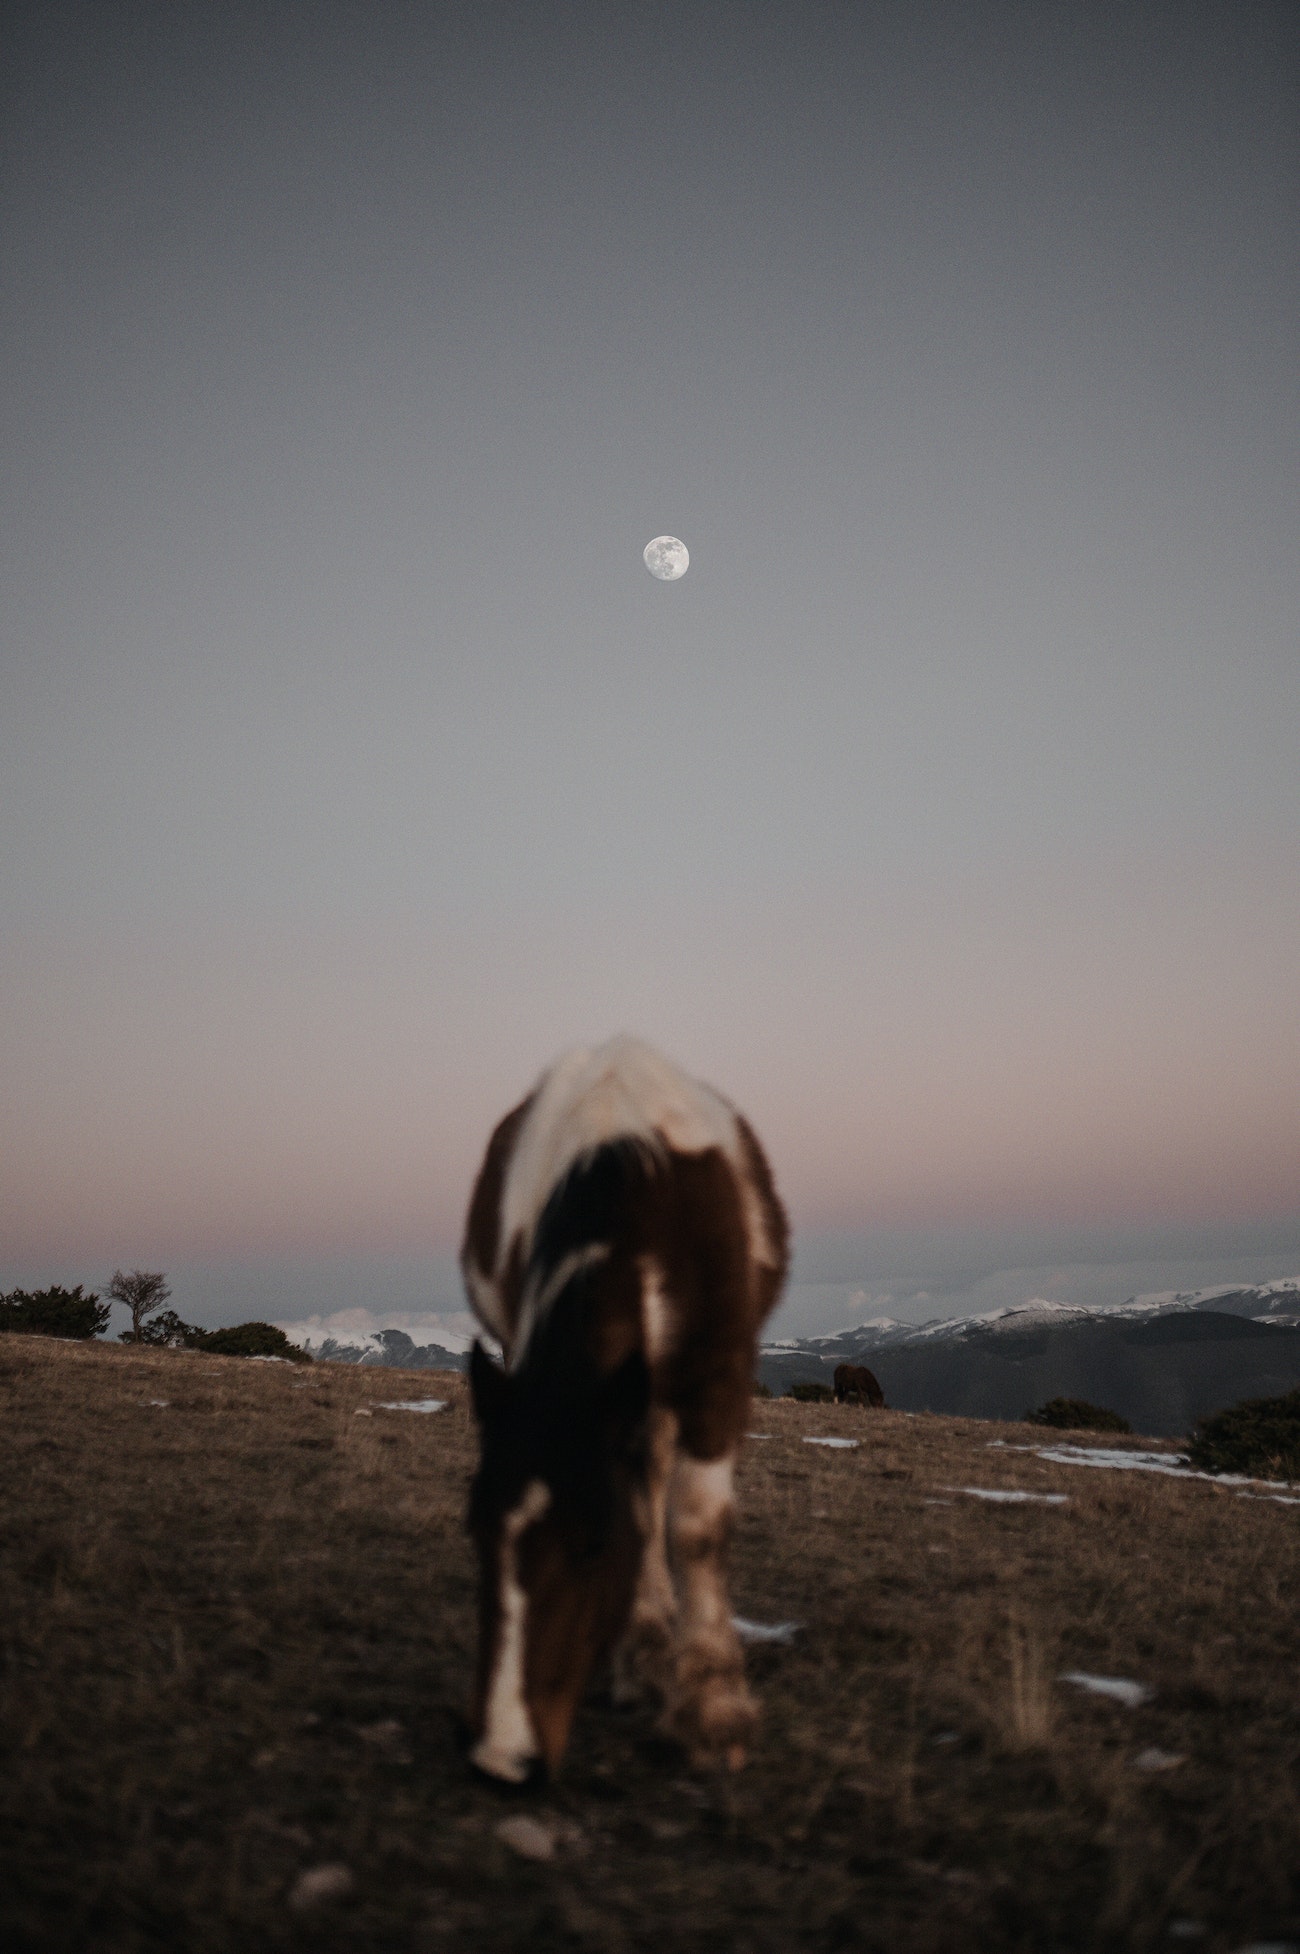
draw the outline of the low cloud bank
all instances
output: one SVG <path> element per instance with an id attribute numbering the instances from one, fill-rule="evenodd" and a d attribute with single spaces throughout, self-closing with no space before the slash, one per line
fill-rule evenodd
<path id="1" fill-rule="evenodd" d="M 311 1352 L 317 1360 L 406 1369 L 463 1369 L 477 1328 L 467 1313 L 377 1313 L 361 1306 L 278 1324 L 292 1341 Z"/>

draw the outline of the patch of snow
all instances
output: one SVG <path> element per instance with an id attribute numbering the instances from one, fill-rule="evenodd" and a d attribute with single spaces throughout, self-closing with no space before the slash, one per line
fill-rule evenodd
<path id="1" fill-rule="evenodd" d="M 868 1331 L 884 1335 L 909 1328 L 898 1320 L 888 1316 L 878 1316 L 862 1320 L 855 1324 L 836 1331 L 808 1338 L 804 1341 L 811 1346 L 835 1343 L 842 1338 Z"/>
<path id="2" fill-rule="evenodd" d="M 1055 1447 L 1033 1448 L 1039 1457 L 1050 1462 L 1071 1465 L 1082 1465 L 1116 1470 L 1149 1471 L 1227 1486 L 1247 1486 L 1270 1483 L 1241 1475 L 1207 1473 L 1196 1470 L 1187 1463 L 1186 1455 L 1134 1450 L 1102 1450 L 1076 1445 L 1063 1444 Z M 1252 1496 L 1277 1500 L 1281 1503 L 1300 1503 L 1280 1494 L 1261 1494 Z"/>
<path id="3" fill-rule="evenodd" d="M 877 1338 L 893 1340 L 900 1334 L 908 1335 L 913 1327 L 889 1316 L 877 1316 L 861 1320 L 834 1331 L 801 1338 L 780 1338 L 761 1344 L 760 1355 L 782 1355 L 810 1353 L 865 1334 L 870 1334 Z"/>
<path id="4" fill-rule="evenodd" d="M 1174 1753 L 1152 1746 L 1144 1749 L 1135 1756 L 1132 1761 L 1133 1768 L 1149 1772 L 1163 1772 L 1180 1766 L 1186 1761 L 1183 1755 Z"/>
<path id="5" fill-rule="evenodd" d="M 1027 1448 L 1035 1451 L 1038 1457 L 1053 1463 L 1099 1467 L 1104 1469 L 1159 1472 L 1174 1476 L 1193 1477 L 1213 1477 L 1213 1475 L 1197 1474 L 1187 1465 L 1185 1455 L 1130 1449 L 1102 1450 L 1075 1444 L 1064 1443 L 1055 1446 Z"/>
<path id="6" fill-rule="evenodd" d="M 169 1405 L 169 1400 L 157 1399 L 151 1399 L 144 1402 L 150 1407 L 165 1408 Z"/>
<path id="7" fill-rule="evenodd" d="M 1060 1454 L 1069 1453 L 1071 1458 L 1062 1462 L 1076 1463 L 1083 1459 L 1105 1463 L 1112 1460 L 1133 1458 L 1169 1460 L 1175 1465 L 1186 1455 L 1154 1450 L 1136 1451 L 1131 1447 L 1105 1445 L 1101 1440 L 1091 1445 L 1063 1440 L 1053 1446 L 1045 1448 L 1037 1443 L 1019 1444 L 998 1439 L 986 1442 L 985 1449 L 1004 1449 L 1054 1459 Z"/>
<path id="8" fill-rule="evenodd" d="M 495 1828 L 497 1838 L 520 1856 L 541 1863 L 554 1861 L 559 1846 L 577 1847 L 582 1844 L 583 1835 L 579 1827 L 567 1821 L 555 1819 L 543 1820 L 530 1814 L 520 1813 L 501 1820 Z"/>
<path id="9" fill-rule="evenodd" d="M 732 1625 L 741 1641 L 747 1644 L 790 1643 L 803 1625 L 793 1621 L 786 1621 L 769 1624 L 760 1623 L 738 1616 L 732 1616 Z"/>
<path id="10" fill-rule="evenodd" d="M 833 1436 L 812 1436 L 804 1435 L 802 1442 L 812 1445 L 819 1445 L 830 1448 L 841 1449 L 856 1449 L 862 1442 L 856 1439 Z"/>
<path id="11" fill-rule="evenodd" d="M 944 1490 L 998 1503 L 1042 1503 L 1056 1505 L 1067 1503 L 1069 1496 L 1061 1494 L 1038 1493 L 1021 1489 L 988 1489 L 963 1486 L 943 1488 Z"/>
<path id="12" fill-rule="evenodd" d="M 1080 1671 L 1062 1672 L 1059 1680 L 1069 1683 L 1085 1691 L 1118 1702 L 1128 1708 L 1136 1708 L 1149 1700 L 1152 1693 L 1145 1685 L 1128 1679 L 1097 1675 Z"/>
<path id="13" fill-rule="evenodd" d="M 435 1413 L 446 1407 L 447 1401 L 429 1398 L 417 1400 L 399 1401 L 382 1401 L 376 1408 L 419 1413 Z"/>
<path id="14" fill-rule="evenodd" d="M 769 1440 L 775 1435 L 771 1433 L 752 1431 L 746 1434 L 750 1440 L 757 1440 L 764 1441 Z"/>

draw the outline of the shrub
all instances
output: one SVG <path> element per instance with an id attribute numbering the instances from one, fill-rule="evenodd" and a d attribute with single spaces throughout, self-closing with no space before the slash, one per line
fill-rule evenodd
<path id="1" fill-rule="evenodd" d="M 198 1332 L 193 1346 L 211 1354 L 239 1356 L 275 1356 L 298 1362 L 311 1362 L 310 1354 L 290 1342 L 283 1330 L 270 1324 L 254 1321 L 227 1328 Z"/>
<path id="2" fill-rule="evenodd" d="M 1189 1448 L 1189 1460 L 1196 1469 L 1213 1473 L 1237 1473 L 1264 1478 L 1300 1480 L 1300 1386 L 1281 1397 L 1248 1400 L 1197 1423 Z"/>
<path id="3" fill-rule="evenodd" d="M 800 1402 L 815 1403 L 827 1403 L 834 1402 L 834 1392 L 831 1386 L 819 1382 L 797 1381 L 790 1384 L 787 1395 Z"/>
<path id="4" fill-rule="evenodd" d="M 0 1297 L 0 1331 L 84 1340 L 103 1334 L 111 1313 L 111 1302 L 101 1303 L 96 1294 L 83 1294 L 82 1284 L 69 1291 L 57 1285 L 39 1292 L 14 1291 Z"/>
<path id="5" fill-rule="evenodd" d="M 757 1399 L 771 1400 L 773 1394 L 770 1388 L 761 1380 L 754 1380 L 752 1387 L 752 1396 Z"/>
<path id="6" fill-rule="evenodd" d="M 202 1330 L 183 1321 L 175 1311 L 168 1309 L 143 1324 L 138 1333 L 131 1331 L 121 1332 L 121 1340 L 159 1347 L 198 1347 L 205 1334 Z"/>
<path id="7" fill-rule="evenodd" d="M 1088 1430 L 1130 1433 L 1132 1428 L 1129 1422 L 1113 1411 L 1085 1401 L 1058 1397 L 1025 1414 L 1027 1421 L 1033 1424 L 1063 1430 Z"/>

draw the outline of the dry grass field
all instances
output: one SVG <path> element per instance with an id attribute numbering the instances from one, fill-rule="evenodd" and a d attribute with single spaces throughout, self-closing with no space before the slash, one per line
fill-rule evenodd
<path id="1" fill-rule="evenodd" d="M 475 1434 L 459 1377 L 270 1363 L 9 1337 L 0 1340 L 0 1945 L 19 1950 L 522 1948 L 589 1950 L 943 1950 L 1206 1949 L 1300 1940 L 1300 1508 L 1209 1482 L 1056 1466 L 1009 1446 L 1041 1440 L 1030 1428 L 779 1402 L 756 1404 L 741 1477 L 733 1598 L 741 1616 L 803 1624 L 795 1639 L 749 1652 L 765 1716 L 751 1767 L 735 1780 L 693 1776 L 643 1713 L 616 1713 L 593 1691 L 557 1785 L 512 1799 L 469 1777 L 458 1744 L 472 1653 L 473 1568 L 461 1522 Z M 1151 1697 L 1133 1708 L 1058 1680 L 1071 1669 L 1140 1681 Z M 970 1486 L 1066 1495 L 1064 1504 L 986 1502 L 950 1489 Z M 382 1399 L 447 1397 L 433 1417 L 378 1409 Z M 818 1433 L 860 1437 L 856 1451 L 803 1444 Z"/>

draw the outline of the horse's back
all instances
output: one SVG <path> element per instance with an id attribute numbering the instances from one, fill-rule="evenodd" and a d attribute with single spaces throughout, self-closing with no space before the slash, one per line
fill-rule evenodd
<path id="1" fill-rule="evenodd" d="M 477 1314 L 508 1351 L 536 1326 L 542 1298 L 554 1302 L 569 1266 L 636 1262 L 644 1288 L 669 1299 L 676 1320 L 666 1337 L 662 1309 L 656 1308 L 657 1334 L 647 1336 L 648 1357 L 737 1337 L 750 1341 L 778 1294 L 786 1264 L 788 1229 L 766 1159 L 752 1130 L 728 1102 L 637 1040 L 621 1037 L 601 1047 L 569 1052 L 543 1075 L 530 1095 L 501 1120 L 489 1143 L 472 1199 L 462 1257 L 469 1296 Z"/>

